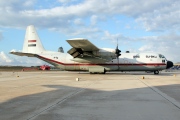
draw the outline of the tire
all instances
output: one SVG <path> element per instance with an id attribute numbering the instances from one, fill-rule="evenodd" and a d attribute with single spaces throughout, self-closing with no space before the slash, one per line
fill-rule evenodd
<path id="1" fill-rule="evenodd" d="M 154 71 L 154 74 L 159 74 L 159 71 L 157 70 L 158 71 Z"/>

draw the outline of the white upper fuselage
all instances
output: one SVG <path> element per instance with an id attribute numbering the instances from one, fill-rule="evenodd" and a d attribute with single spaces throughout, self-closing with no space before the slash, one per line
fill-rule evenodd
<path id="1" fill-rule="evenodd" d="M 66 70 L 87 70 L 90 68 L 88 67 L 97 66 L 101 66 L 105 67 L 107 71 L 111 71 L 112 70 L 117 71 L 115 70 L 124 71 L 131 71 L 135 70 L 142 71 L 146 71 L 161 70 L 166 69 L 166 64 L 167 60 L 166 59 L 163 55 L 155 53 L 122 53 L 120 57 L 119 58 L 119 62 L 118 59 L 113 59 L 108 62 L 104 63 L 103 61 L 102 63 L 100 62 L 95 64 L 93 63 L 82 63 L 73 61 L 73 57 L 70 55 L 65 53 L 55 52 L 45 51 L 40 54 L 38 54 L 38 58 L 39 58 L 49 63 Z"/>

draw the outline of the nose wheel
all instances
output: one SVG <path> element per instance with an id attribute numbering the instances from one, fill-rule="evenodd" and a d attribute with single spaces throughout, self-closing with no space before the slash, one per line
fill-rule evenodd
<path id="1" fill-rule="evenodd" d="M 154 74 L 159 74 L 159 71 L 157 70 L 158 71 L 154 71 Z"/>

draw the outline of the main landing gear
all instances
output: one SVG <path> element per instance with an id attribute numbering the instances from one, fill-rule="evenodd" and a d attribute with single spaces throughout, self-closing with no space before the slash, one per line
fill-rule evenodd
<path id="1" fill-rule="evenodd" d="M 103 71 L 105 72 L 90 72 L 90 74 L 106 74 L 106 70 Z"/>
<path id="2" fill-rule="evenodd" d="M 159 74 L 159 71 L 157 70 L 158 71 L 154 71 L 154 74 Z"/>

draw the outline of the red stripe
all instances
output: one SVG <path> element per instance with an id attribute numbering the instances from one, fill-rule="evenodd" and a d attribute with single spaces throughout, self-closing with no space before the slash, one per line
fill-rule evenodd
<path id="1" fill-rule="evenodd" d="M 92 64 L 84 63 L 86 64 L 79 63 L 81 64 L 75 63 L 77 64 L 69 63 L 64 63 L 57 61 L 47 58 L 43 57 L 38 55 L 39 58 L 44 59 L 48 61 L 50 61 L 58 64 L 70 66 L 74 65 L 75 66 L 92 66 L 101 65 L 112 66 L 112 65 L 116 66 L 120 65 L 121 66 L 163 66 L 167 64 L 163 63 L 138 63 L 140 64 L 134 63 L 130 63 L 132 64 L 128 63 L 129 64 L 125 63 L 119 63 L 121 64 L 114 63 L 110 63 L 96 64 Z"/>
<path id="2" fill-rule="evenodd" d="M 36 42 L 36 40 L 28 40 L 28 42 Z"/>

